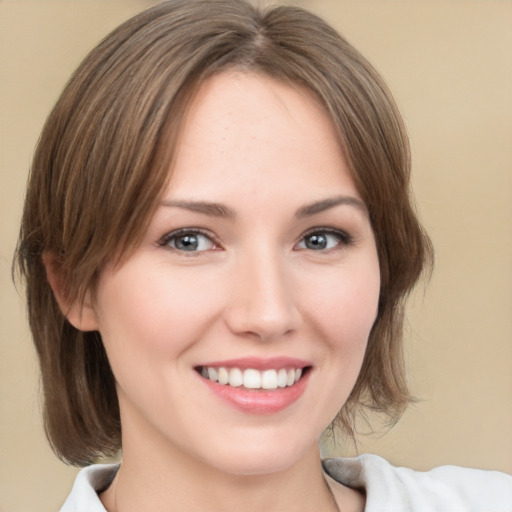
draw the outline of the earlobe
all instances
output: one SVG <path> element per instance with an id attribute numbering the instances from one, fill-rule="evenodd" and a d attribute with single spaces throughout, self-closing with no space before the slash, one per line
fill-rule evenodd
<path id="1" fill-rule="evenodd" d="M 96 313 L 94 309 L 90 292 L 91 291 L 87 291 L 83 301 L 76 299 L 70 299 L 64 283 L 65 281 L 59 264 L 54 254 L 46 251 L 42 256 L 43 263 L 46 270 L 47 280 L 52 290 L 61 311 L 70 323 L 77 329 L 83 331 L 95 331 L 99 329 Z"/>

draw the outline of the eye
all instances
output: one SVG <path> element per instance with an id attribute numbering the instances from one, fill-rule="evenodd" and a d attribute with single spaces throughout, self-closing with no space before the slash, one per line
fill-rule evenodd
<path id="1" fill-rule="evenodd" d="M 160 246 L 165 246 L 177 251 L 188 252 L 200 252 L 217 249 L 219 246 L 214 242 L 210 236 L 198 230 L 190 229 L 183 229 L 167 234 L 159 243 Z"/>
<path id="2" fill-rule="evenodd" d="M 337 248 L 338 247 L 348 245 L 351 243 L 351 237 L 342 231 L 322 229 L 315 229 L 317 230 L 305 234 L 296 247 L 299 249 L 306 249 L 316 251 L 325 251 Z"/>

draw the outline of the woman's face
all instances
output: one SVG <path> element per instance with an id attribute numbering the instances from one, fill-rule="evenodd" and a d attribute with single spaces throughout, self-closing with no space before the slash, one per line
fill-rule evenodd
<path id="1" fill-rule="evenodd" d="M 377 309 L 380 279 L 377 252 L 367 212 L 350 176 L 331 123 L 323 109 L 308 91 L 258 74 L 229 71 L 210 78 L 201 87 L 184 122 L 171 179 L 140 246 L 121 266 L 103 270 L 93 304 L 94 327 L 101 333 L 117 383 L 121 414 L 125 457 L 138 453 L 148 457 L 173 456 L 172 460 L 201 462 L 226 472 L 251 474 L 275 471 L 292 466 L 317 449 L 318 438 L 346 400 L 357 378 Z"/>

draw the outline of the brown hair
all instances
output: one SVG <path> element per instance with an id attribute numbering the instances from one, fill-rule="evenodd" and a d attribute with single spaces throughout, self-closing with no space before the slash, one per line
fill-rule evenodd
<path id="1" fill-rule="evenodd" d="M 303 9 L 287 6 L 260 9 L 243 0 L 172 0 L 143 12 L 115 30 L 89 54 L 71 78 L 46 123 L 35 153 L 28 187 L 16 260 L 26 286 L 30 324 L 41 367 L 46 431 L 56 455 L 73 464 L 84 465 L 120 449 L 121 429 L 115 383 L 99 333 L 77 331 L 61 312 L 48 283 L 42 259 L 43 252 L 54 254 L 67 298 L 82 301 L 87 290 L 93 288 L 101 268 L 117 254 L 125 257 L 139 242 L 166 182 L 180 125 L 194 91 L 209 76 L 230 67 L 258 71 L 289 82 L 305 85 L 321 100 L 332 119 L 360 194 L 368 207 L 378 247 L 381 275 L 381 290 L 378 316 L 372 331 L 361 373 L 347 403 L 339 413 L 338 423 L 352 434 L 354 417 L 360 405 L 386 413 L 395 420 L 409 401 L 402 354 L 403 301 L 418 279 L 431 254 L 430 243 L 415 216 L 409 193 L 410 162 L 407 137 L 399 114 L 387 88 L 370 64 L 324 21 Z"/>

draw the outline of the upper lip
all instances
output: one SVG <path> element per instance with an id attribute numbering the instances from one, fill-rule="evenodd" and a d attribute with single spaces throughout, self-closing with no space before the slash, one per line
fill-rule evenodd
<path id="1" fill-rule="evenodd" d="M 278 357 L 265 358 L 251 357 L 247 357 L 225 360 L 206 362 L 197 366 L 206 367 L 211 367 L 218 368 L 220 367 L 229 368 L 250 369 L 261 370 L 288 368 L 301 369 L 312 365 L 311 363 L 305 360 L 286 356 L 280 356 Z"/>

